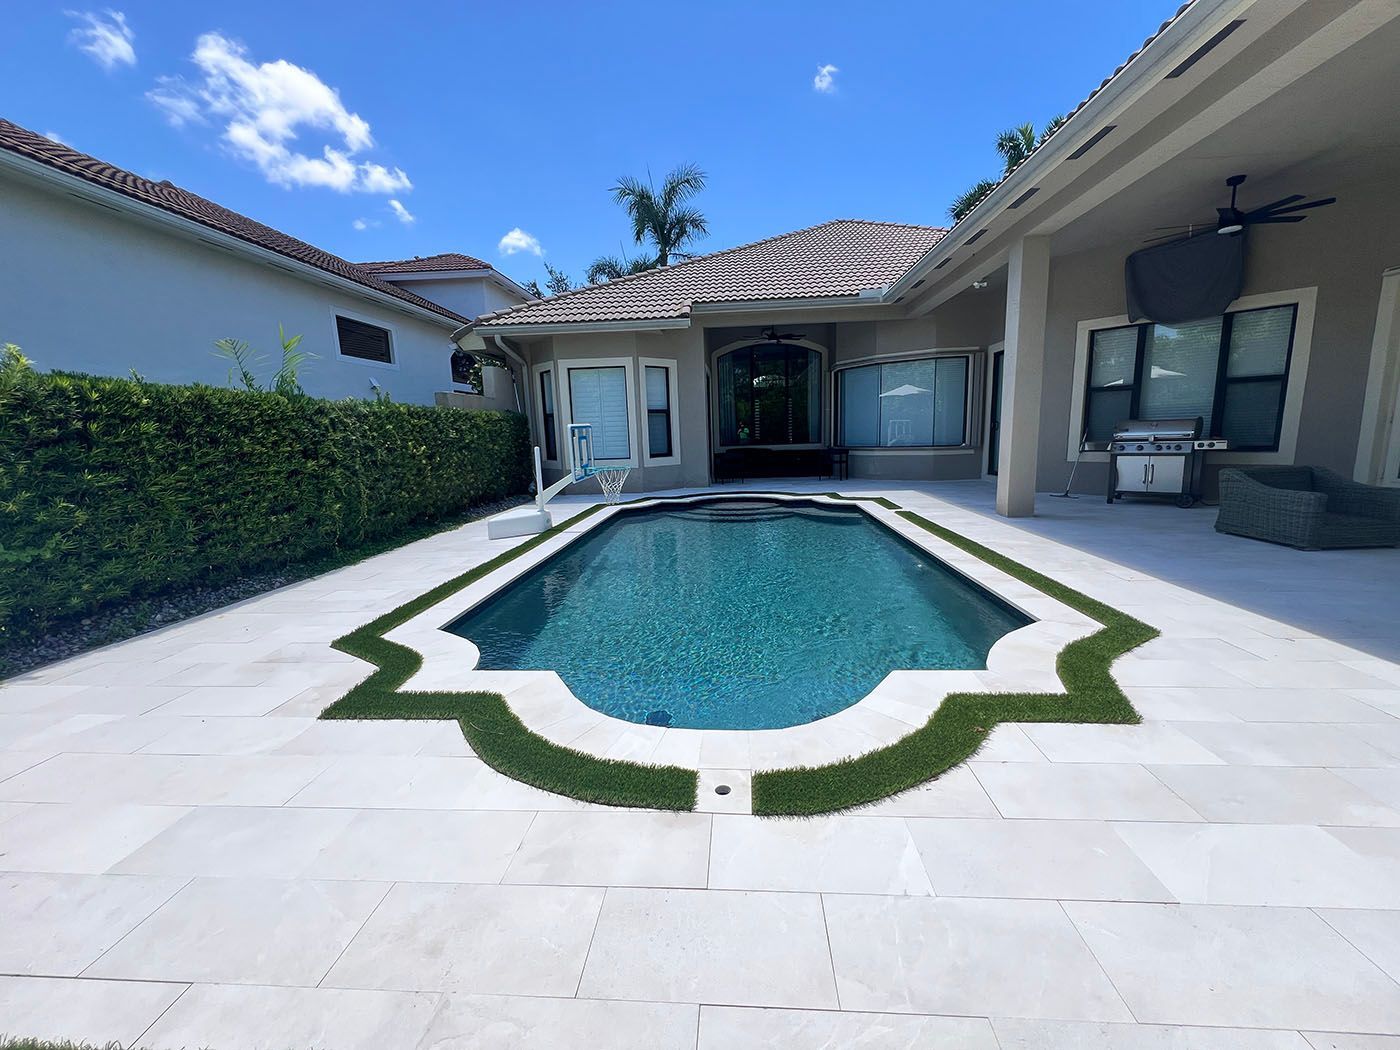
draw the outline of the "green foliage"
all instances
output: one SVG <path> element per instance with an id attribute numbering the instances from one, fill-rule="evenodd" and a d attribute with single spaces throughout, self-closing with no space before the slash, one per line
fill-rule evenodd
<path id="1" fill-rule="evenodd" d="M 972 756 L 999 722 L 1137 723 L 1141 719 L 1110 674 L 1114 659 L 1157 636 L 1156 629 L 912 512 L 900 511 L 900 516 L 1105 625 L 1101 631 L 1066 645 L 1057 659 L 1057 670 L 1065 693 L 954 693 L 946 697 L 924 726 L 886 747 L 832 765 L 757 773 L 753 779 L 753 813 L 763 815 L 809 815 L 837 811 L 873 802 L 930 780 Z"/>
<path id="2" fill-rule="evenodd" d="M 40 631 L 53 620 L 80 615 L 115 601 L 152 595 L 195 583 L 211 584 L 345 550 L 400 533 L 410 526 L 450 516 L 472 505 L 523 492 L 529 483 L 528 438 L 525 418 L 513 413 L 460 411 L 362 401 L 333 402 L 272 392 L 169 385 L 32 370 L 15 346 L 0 350 L 0 643 Z M 284 392 L 295 388 L 295 356 L 281 383 Z"/>
<path id="3" fill-rule="evenodd" d="M 418 652 L 384 638 L 389 631 L 493 571 L 551 539 L 602 509 L 594 506 L 468 572 L 442 584 L 336 640 L 333 647 L 376 665 L 378 670 L 322 712 L 325 719 L 427 719 L 456 721 L 476 755 L 495 769 L 519 781 L 566 796 L 600 804 L 686 811 L 695 807 L 698 777 L 694 771 L 672 766 L 646 766 L 624 761 L 602 759 L 553 743 L 526 728 L 499 694 L 479 692 L 399 692 L 400 687 L 422 667 Z"/>
<path id="4" fill-rule="evenodd" d="M 305 395 L 299 381 L 299 373 L 305 362 L 315 359 L 317 355 L 298 349 L 303 337 L 299 334 L 288 338 L 282 326 L 278 324 L 278 331 L 281 359 L 279 367 L 266 389 L 290 398 Z M 214 354 L 230 361 L 229 386 L 255 393 L 263 389 L 258 380 L 255 369 L 266 361 L 266 356 L 253 351 L 247 341 L 225 338 L 216 341 Z M 132 377 L 139 381 L 140 377 L 133 370 Z"/>
<path id="5" fill-rule="evenodd" d="M 589 271 L 589 281 L 595 283 L 597 278 L 614 279 L 627 273 L 669 264 L 674 256 L 681 259 L 690 257 L 684 250 L 694 241 L 708 234 L 707 220 L 700 211 L 688 202 L 705 188 L 707 175 L 694 164 L 684 164 L 668 172 L 659 190 L 651 181 L 628 176 L 621 177 L 611 189 L 615 203 L 623 207 L 630 219 L 635 244 L 649 246 L 651 253 L 636 261 L 604 256 L 595 261 Z"/>
<path id="6" fill-rule="evenodd" d="M 1013 128 L 1002 131 L 995 139 L 995 147 L 1003 162 L 1003 178 L 1013 171 L 1066 122 L 1067 118 L 1063 115 L 1057 115 L 1048 121 L 1038 137 L 1032 123 L 1028 122 Z M 949 208 L 949 215 L 957 223 L 1000 183 L 1001 179 L 982 179 L 954 199 Z"/>
<path id="7" fill-rule="evenodd" d="M 585 274 L 586 281 L 590 284 L 596 284 L 643 272 L 658 265 L 657 259 L 649 256 L 644 256 L 629 258 L 624 254 L 616 256 L 610 255 L 600 256 L 591 263 Z"/>

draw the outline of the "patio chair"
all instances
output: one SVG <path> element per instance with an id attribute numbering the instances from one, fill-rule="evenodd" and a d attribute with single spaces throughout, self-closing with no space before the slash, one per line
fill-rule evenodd
<path id="1" fill-rule="evenodd" d="M 1217 531 L 1305 549 L 1389 547 L 1400 545 L 1400 490 L 1359 484 L 1327 468 L 1301 466 L 1222 468 L 1219 477 L 1219 512 L 1215 527 Z"/>

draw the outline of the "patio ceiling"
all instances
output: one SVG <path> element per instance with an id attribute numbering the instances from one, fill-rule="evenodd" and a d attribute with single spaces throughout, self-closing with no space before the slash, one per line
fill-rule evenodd
<path id="1" fill-rule="evenodd" d="M 924 313 L 982 279 L 1004 270 L 1008 248 L 1024 235 L 1047 235 L 1055 256 L 1101 245 L 1141 242 L 1159 225 L 1213 220 L 1216 207 L 1225 202 L 1224 177 L 1242 171 L 1252 176 L 1241 199 L 1261 203 L 1290 192 L 1326 195 L 1330 175 L 1346 173 L 1355 181 L 1360 163 L 1369 171 L 1400 170 L 1400 72 L 1392 56 L 1400 52 L 1400 8 L 1390 0 L 1317 0 L 1303 5 L 1272 0 L 1266 3 L 1215 3 L 1213 17 L 1201 17 L 1192 35 L 1175 42 L 1164 33 L 1160 46 L 1176 48 L 1158 54 L 1136 97 L 1100 114 L 1086 107 L 1074 123 L 1084 122 L 1038 170 L 1028 163 L 944 239 L 895 290 L 914 314 Z M 1241 25 L 1178 78 L 1165 75 L 1222 25 L 1243 18 Z M 1109 123 L 1116 129 L 1076 161 L 1068 156 Z M 1039 190 L 1016 209 L 1007 207 L 1034 186 Z"/>

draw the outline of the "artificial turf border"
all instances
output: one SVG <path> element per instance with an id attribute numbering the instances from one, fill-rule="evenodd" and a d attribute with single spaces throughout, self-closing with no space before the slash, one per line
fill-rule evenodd
<path id="1" fill-rule="evenodd" d="M 873 502 L 1105 625 L 1098 633 L 1066 645 L 1056 660 L 1065 694 L 951 693 L 925 725 L 890 746 L 832 765 L 754 773 L 753 813 L 763 815 L 816 815 L 873 802 L 932 779 L 972 755 L 999 721 L 1133 723 L 1141 720 L 1108 671 L 1113 659 L 1157 635 L 1153 628 L 885 499 L 826 493 L 827 497 L 852 502 Z M 422 665 L 420 653 L 383 637 L 387 632 L 603 509 L 595 505 L 489 561 L 443 583 L 334 641 L 332 647 L 376 665 L 376 671 L 321 713 L 325 719 L 414 719 L 455 720 L 478 757 L 497 771 L 532 786 L 587 802 L 667 810 L 695 809 L 698 772 L 674 766 L 655 766 L 599 758 L 552 742 L 526 728 L 497 692 L 399 691 Z M 645 497 L 623 505 L 671 500 Z M 771 494 L 744 490 L 743 498 Z"/>
<path id="2" fill-rule="evenodd" d="M 898 510 L 900 517 L 1105 625 L 1098 632 L 1064 646 L 1055 663 L 1065 693 L 954 693 L 947 696 L 923 726 L 888 746 L 834 764 L 755 773 L 752 782 L 752 810 L 756 815 L 801 816 L 834 812 L 873 802 L 930 781 L 973 755 L 999 722 L 1140 723 L 1140 718 L 1109 672 L 1114 659 L 1157 636 L 1158 630 L 996 552 L 909 511 Z"/>

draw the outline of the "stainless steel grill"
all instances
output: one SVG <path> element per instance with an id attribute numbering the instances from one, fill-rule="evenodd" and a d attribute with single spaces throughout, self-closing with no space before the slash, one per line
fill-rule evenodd
<path id="1" fill-rule="evenodd" d="M 1128 493 L 1170 498 L 1183 507 L 1189 507 L 1200 498 L 1202 468 L 1207 453 L 1228 449 L 1228 442 L 1224 438 L 1202 436 L 1203 422 L 1201 417 L 1155 420 L 1128 420 L 1118 424 L 1108 445 L 1110 464 L 1107 499 L 1110 503 Z"/>

